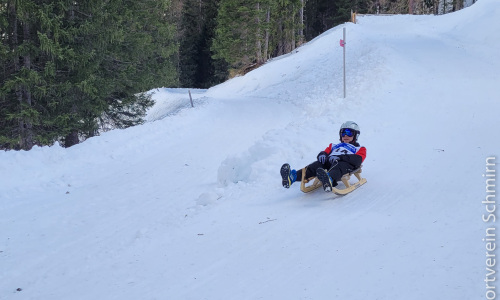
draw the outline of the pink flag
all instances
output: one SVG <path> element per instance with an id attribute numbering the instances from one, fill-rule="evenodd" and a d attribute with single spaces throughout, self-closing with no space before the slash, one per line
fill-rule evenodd
<path id="1" fill-rule="evenodd" d="M 340 41 L 340 46 L 343 47 L 345 46 L 345 44 L 343 40 L 341 38 Z"/>

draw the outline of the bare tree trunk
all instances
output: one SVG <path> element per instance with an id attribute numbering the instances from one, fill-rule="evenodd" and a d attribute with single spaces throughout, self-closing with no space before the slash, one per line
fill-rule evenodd
<path id="1" fill-rule="evenodd" d="M 33 136 L 33 127 L 32 120 L 29 120 L 29 116 L 26 120 L 20 122 L 25 123 L 19 125 L 24 125 L 22 139 L 22 148 L 26 150 L 30 150 L 34 145 Z M 24 86 L 22 89 L 22 97 L 21 101 L 25 103 L 27 107 L 32 107 L 32 96 L 30 91 L 28 87 Z M 24 21 L 23 28 L 24 41 L 30 41 L 31 37 L 30 36 L 30 30 L 28 21 Z M 24 66 L 26 70 L 31 70 L 31 58 L 29 52 L 27 55 L 23 56 Z"/>
<path id="2" fill-rule="evenodd" d="M 260 19 L 259 15 L 260 11 L 260 4 L 258 1 L 256 4 L 256 16 L 257 14 L 256 21 L 256 62 L 259 66 L 260 63 L 261 65 L 263 61 L 262 56 L 262 49 L 260 25 Z"/>
<path id="3" fill-rule="evenodd" d="M 18 133 L 19 138 L 18 143 L 20 149 L 29 150 L 33 147 L 33 139 L 32 122 L 24 117 L 19 117 L 18 122 Z M 20 32 L 19 25 L 20 21 L 17 15 L 17 9 L 16 4 L 11 2 L 8 9 L 11 16 L 10 24 L 12 24 L 12 49 L 18 49 L 21 43 L 20 38 L 19 40 Z M 15 92 L 19 105 L 20 112 L 22 112 L 25 106 L 31 107 L 31 94 L 27 87 L 20 84 L 15 87 Z M 23 27 L 23 41 L 29 41 L 30 37 L 30 32 L 29 23 L 24 20 Z M 23 65 L 28 71 L 31 67 L 31 58 L 29 54 L 22 56 Z M 13 60 L 14 72 L 17 73 L 21 70 L 21 64 L 20 57 L 14 57 Z"/>
<path id="4" fill-rule="evenodd" d="M 302 44 L 304 41 L 304 12 L 305 0 L 301 0 L 300 18 L 300 22 L 299 37 L 299 44 Z"/>
<path id="5" fill-rule="evenodd" d="M 296 15 L 291 16 L 293 17 L 292 26 L 289 30 L 290 38 L 290 47 L 289 52 L 294 50 L 296 45 L 296 23 L 295 21 Z"/>
<path id="6" fill-rule="evenodd" d="M 266 26 L 265 35 L 265 42 L 263 52 L 264 56 L 264 62 L 267 61 L 268 57 L 269 45 L 269 26 Z M 267 8 L 266 21 L 266 25 L 269 25 L 270 21 L 270 7 Z"/>
<path id="7" fill-rule="evenodd" d="M 284 45 L 283 39 L 282 22 L 281 18 L 278 22 L 277 26 L 277 30 L 276 34 L 279 38 L 277 44 L 276 56 L 280 56 L 280 55 L 284 54 L 283 43 Z"/>
<path id="8" fill-rule="evenodd" d="M 18 19 L 17 17 L 15 4 L 11 3 L 10 9 L 10 13 L 12 17 L 11 23 L 13 27 L 12 30 L 12 49 L 16 49 L 19 45 L 18 23 Z M 19 144 L 22 145 L 22 138 L 24 130 L 24 124 L 22 119 L 19 119 L 18 124 Z M 14 57 L 13 60 L 14 72 L 16 73 L 20 71 L 20 65 L 18 57 Z M 22 93 L 20 87 L 16 86 L 15 92 L 18 100 L 21 105 L 22 102 Z"/>
<path id="9" fill-rule="evenodd" d="M 448 0 L 441 0 L 439 1 L 443 3 L 442 15 L 443 14 L 447 14 L 448 12 Z"/>
<path id="10" fill-rule="evenodd" d="M 68 148 L 79 143 L 78 131 L 76 130 L 72 130 L 65 138 L 64 143 L 65 141 L 64 146 L 66 148 Z"/>
<path id="11" fill-rule="evenodd" d="M 202 21 L 198 21 L 197 24 L 198 27 L 198 31 L 201 35 L 202 31 L 202 23 L 203 23 Z M 199 2 L 199 16 L 202 16 L 202 0 L 197 1 Z"/>
<path id="12" fill-rule="evenodd" d="M 464 1 L 462 0 L 453 0 L 453 11 L 457 11 L 463 9 Z"/>

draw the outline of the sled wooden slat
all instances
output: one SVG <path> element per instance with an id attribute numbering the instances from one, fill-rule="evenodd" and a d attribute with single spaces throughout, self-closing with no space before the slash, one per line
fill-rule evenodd
<path id="1" fill-rule="evenodd" d="M 332 188 L 332 192 L 338 195 L 345 195 L 353 191 L 368 181 L 360 175 L 362 171 L 362 165 L 361 167 L 349 173 L 344 175 L 341 179 L 342 182 L 345 186 L 345 188 L 341 189 L 334 187 Z M 302 168 L 301 190 L 305 193 L 311 192 L 322 186 L 320 180 L 315 177 L 307 179 L 305 178 L 306 168 Z M 349 181 L 352 174 L 359 180 L 357 182 L 352 184 Z M 313 183 L 309 185 L 305 185 L 311 181 L 313 181 Z"/>
<path id="2" fill-rule="evenodd" d="M 306 172 L 306 168 L 305 166 L 302 170 L 301 187 L 301 191 L 304 191 L 302 192 L 307 193 L 317 189 L 318 188 L 322 186 L 322 184 L 318 178 L 314 177 L 307 179 L 305 177 Z M 313 181 L 313 183 L 307 186 L 305 185 L 311 181 Z"/>
<path id="3" fill-rule="evenodd" d="M 349 186 L 345 188 L 341 189 L 339 189 L 335 187 L 332 188 L 332 192 L 338 195 L 345 195 L 353 191 L 359 187 L 367 182 L 368 181 L 364 178 L 360 178 L 362 179 L 353 184 L 349 184 Z"/>
<path id="4" fill-rule="evenodd" d="M 362 171 L 362 166 L 359 166 L 361 167 L 349 173 L 344 175 L 341 179 L 341 180 L 345 186 L 345 188 L 341 189 L 334 187 L 332 188 L 332 192 L 338 195 L 345 195 L 353 191 L 359 187 L 367 182 L 367 180 L 360 175 Z M 349 182 L 351 175 L 355 175 L 355 177 L 359 180 L 355 183 L 351 185 Z"/>

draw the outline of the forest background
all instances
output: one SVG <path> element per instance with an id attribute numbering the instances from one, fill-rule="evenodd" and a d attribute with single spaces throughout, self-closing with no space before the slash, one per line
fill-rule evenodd
<path id="1" fill-rule="evenodd" d="M 107 130 L 143 124 L 146 111 L 154 104 L 149 90 L 160 87 L 208 88 L 235 76 L 243 74 L 263 64 L 269 59 L 288 53 L 327 30 L 351 19 L 351 12 L 362 14 L 442 14 L 458 10 L 471 4 L 477 0 L 189 0 L 85 0 L 0 0 L 0 150 L 30 150 L 34 145 L 42 146 L 57 143 L 65 147 L 69 147 Z"/>

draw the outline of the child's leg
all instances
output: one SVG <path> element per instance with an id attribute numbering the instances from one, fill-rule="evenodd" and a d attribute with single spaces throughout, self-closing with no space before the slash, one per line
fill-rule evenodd
<path id="1" fill-rule="evenodd" d="M 347 174 L 353 170 L 353 168 L 351 164 L 343 161 L 341 161 L 327 172 L 329 173 L 329 174 L 333 181 L 337 181 L 341 180 L 342 176 L 346 174 Z"/>
<path id="2" fill-rule="evenodd" d="M 319 167 L 323 167 L 323 166 L 320 162 L 316 161 L 310 164 L 305 167 L 306 171 L 305 176 L 304 178 L 308 179 L 314 177 L 316 177 L 316 171 Z M 301 181 L 302 179 L 302 173 L 303 169 L 299 169 L 301 170 L 297 170 L 297 181 Z"/>

